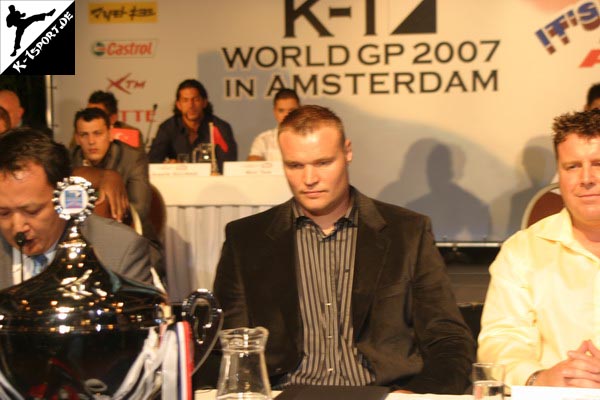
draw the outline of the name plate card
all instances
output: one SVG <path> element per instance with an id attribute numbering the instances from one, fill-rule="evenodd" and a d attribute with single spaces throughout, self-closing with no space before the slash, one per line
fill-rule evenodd
<path id="1" fill-rule="evenodd" d="M 238 162 L 224 162 L 223 173 L 224 176 L 235 176 L 258 175 L 284 175 L 283 164 L 281 161 L 240 161 Z"/>
<path id="2" fill-rule="evenodd" d="M 575 388 L 559 387 L 526 386 L 525 386 L 512 386 L 511 400 L 530 400 L 534 399 L 553 400 L 596 400 L 600 399 L 600 389 Z"/>
<path id="3" fill-rule="evenodd" d="M 211 175 L 211 167 L 210 163 L 167 163 L 163 164 L 149 164 L 149 173 L 151 177 L 168 177 L 172 176 L 183 177 L 189 176 L 190 177 L 207 177 Z"/>

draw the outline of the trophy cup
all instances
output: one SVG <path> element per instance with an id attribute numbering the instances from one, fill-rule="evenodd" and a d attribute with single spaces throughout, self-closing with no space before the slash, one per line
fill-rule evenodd
<path id="1" fill-rule="evenodd" d="M 140 360 L 141 354 L 147 350 L 149 337 L 160 338 L 175 322 L 165 294 L 157 288 L 121 276 L 105 268 L 97 258 L 93 248 L 80 233 L 80 227 L 92 211 L 96 196 L 91 184 L 82 178 L 70 177 L 59 183 L 54 195 L 55 210 L 68 221 L 66 230 L 59 242 L 53 262 L 41 273 L 19 284 L 0 291 L 0 398 L 17 399 L 145 399 L 154 397 L 135 395 L 135 385 L 126 382 L 140 382 L 138 375 L 151 374 L 150 381 L 155 382 L 153 392 L 156 397 L 160 394 L 160 372 L 143 370 L 149 359 Z M 221 325 L 222 314 L 211 292 L 199 290 L 184 301 L 180 318 L 191 324 L 199 364 L 213 346 Z M 208 321 L 200 321 L 197 312 L 201 305 L 208 308 Z"/>

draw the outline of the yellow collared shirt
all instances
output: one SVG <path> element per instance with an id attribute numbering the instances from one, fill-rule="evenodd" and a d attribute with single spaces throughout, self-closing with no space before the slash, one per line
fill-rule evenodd
<path id="1" fill-rule="evenodd" d="M 568 210 L 564 209 L 559 213 L 546 218 L 526 229 L 518 232 L 507 240 L 490 268 L 491 279 L 482 316 L 482 328 L 479 337 L 478 359 L 482 362 L 498 362 L 506 365 L 505 383 L 509 385 L 524 385 L 529 376 L 537 370 L 548 368 L 567 358 L 567 351 L 577 349 L 583 340 L 592 339 L 596 346 L 600 346 L 600 259 L 586 249 L 573 237 L 571 219 Z"/>

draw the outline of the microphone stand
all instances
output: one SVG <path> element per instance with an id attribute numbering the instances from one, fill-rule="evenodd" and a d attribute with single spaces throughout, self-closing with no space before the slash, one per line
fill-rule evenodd
<path id="1" fill-rule="evenodd" d="M 154 121 L 155 115 L 158 105 L 155 103 L 152 108 L 152 116 L 150 121 L 149 122 L 148 130 L 143 142 L 144 150 L 147 151 L 147 148 L 149 144 L 149 141 L 151 133 L 151 129 Z"/>
<path id="2" fill-rule="evenodd" d="M 19 247 L 20 254 L 21 268 L 21 282 L 25 281 L 24 280 L 24 264 L 23 247 L 25 243 L 26 240 L 25 235 L 23 232 L 18 232 L 15 236 L 14 241 L 15 239 L 15 241 Z"/>

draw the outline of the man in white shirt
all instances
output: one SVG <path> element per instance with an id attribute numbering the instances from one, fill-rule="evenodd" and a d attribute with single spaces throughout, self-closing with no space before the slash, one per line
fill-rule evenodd
<path id="1" fill-rule="evenodd" d="M 600 282 L 600 109 L 562 115 L 555 119 L 553 127 L 560 189 L 565 205 L 565 209 L 515 234 L 505 242 L 498 256 L 490 268 L 491 280 L 483 312 L 478 355 L 480 361 L 506 364 L 505 382 L 509 385 L 570 386 L 577 387 L 600 387 Z"/>
<path id="2" fill-rule="evenodd" d="M 280 161 L 282 159 L 278 141 L 278 127 L 275 127 L 259 134 L 253 141 L 247 161 Z M 295 90 L 283 88 L 278 91 L 275 96 L 273 102 L 273 113 L 278 125 L 280 124 L 290 111 L 294 110 L 300 106 L 300 100 Z"/>

